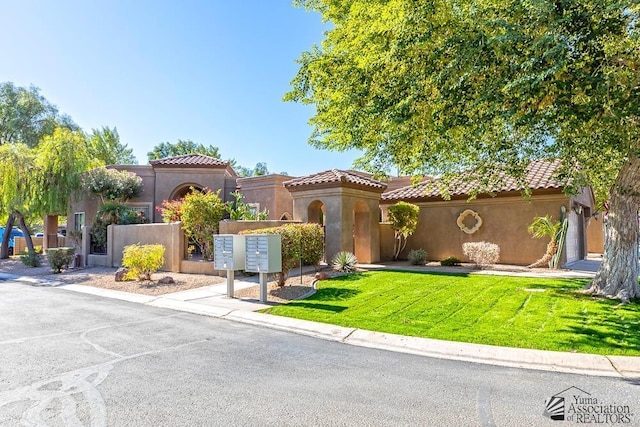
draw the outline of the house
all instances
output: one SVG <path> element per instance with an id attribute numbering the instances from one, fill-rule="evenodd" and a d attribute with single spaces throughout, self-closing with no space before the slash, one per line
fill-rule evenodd
<path id="1" fill-rule="evenodd" d="M 563 184 L 555 179 L 557 163 L 533 162 L 528 169 L 526 181 L 531 191 L 529 201 L 524 200 L 515 181 L 507 180 L 490 195 L 484 194 L 468 201 L 473 182 L 451 188 L 451 198 L 445 201 L 435 189 L 433 179 L 413 186 L 409 177 L 394 178 L 385 183 L 364 172 L 334 169 L 300 177 L 273 175 L 239 178 L 227 162 L 200 155 L 188 155 L 155 160 L 145 166 L 109 166 L 116 169 L 134 172 L 143 178 L 144 192 L 127 204 L 142 212 L 154 223 L 161 222 L 161 214 L 154 209 L 164 201 L 182 198 L 191 188 L 219 190 L 222 201 L 232 201 L 230 194 L 237 190 L 244 194 L 245 202 L 260 210 L 267 209 L 271 221 L 292 220 L 322 224 L 325 229 L 325 258 L 329 259 L 342 250 L 353 252 L 361 262 L 368 263 L 391 260 L 393 248 L 393 232 L 386 220 L 389 206 L 400 201 L 416 204 L 420 209 L 418 229 L 409 239 L 402 258 L 411 249 L 425 249 L 430 260 L 440 260 L 452 256 L 463 259 L 462 243 L 474 241 L 488 241 L 500 245 L 502 263 L 525 265 L 532 263 L 544 254 L 548 242 L 532 238 L 526 229 L 536 216 L 550 215 L 558 220 L 562 214 L 568 217 L 569 226 L 564 258 L 566 263 L 583 259 L 587 253 L 587 228 L 594 210 L 594 198 L 591 189 L 585 187 L 577 195 L 569 196 L 563 192 Z M 78 230 L 83 226 L 89 226 L 97 210 L 97 201 L 85 194 L 73 202 L 68 219 L 68 228 Z"/>

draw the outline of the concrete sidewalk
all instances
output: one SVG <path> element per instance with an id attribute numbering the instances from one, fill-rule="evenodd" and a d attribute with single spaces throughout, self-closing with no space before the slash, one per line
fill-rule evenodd
<path id="1" fill-rule="evenodd" d="M 226 298 L 226 283 L 155 297 L 109 290 L 81 285 L 61 285 L 60 289 L 79 292 L 212 317 L 281 330 L 347 344 L 431 357 L 520 368 L 600 376 L 631 378 L 640 378 L 640 357 L 608 356 L 510 348 L 412 337 L 376 332 L 278 316 L 257 312 L 274 304 L 263 304 L 254 299 Z M 571 270 L 556 272 L 544 271 L 528 272 L 536 277 L 588 278 L 594 275 L 591 264 L 573 266 Z M 235 290 L 257 285 L 256 277 L 235 281 Z M 517 272 L 507 272 L 499 270 L 469 271 L 473 274 L 498 274 L 525 275 Z M 415 268 L 383 265 L 361 266 L 370 269 L 385 268 L 411 270 Z M 456 267 L 455 272 L 462 271 Z"/>

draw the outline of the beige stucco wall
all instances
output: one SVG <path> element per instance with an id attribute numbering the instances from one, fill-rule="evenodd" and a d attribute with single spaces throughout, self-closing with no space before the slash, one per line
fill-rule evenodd
<path id="1" fill-rule="evenodd" d="M 471 201 L 461 200 L 439 201 L 416 203 L 420 208 L 418 229 L 410 238 L 400 258 L 405 258 L 409 250 L 421 248 L 427 251 L 429 260 L 441 260 L 451 256 L 466 260 L 462 252 L 462 243 L 485 241 L 499 244 L 501 251 L 500 263 L 526 265 L 536 260 L 544 254 L 548 241 L 541 239 L 533 239 L 526 229 L 535 217 L 549 214 L 557 220 L 560 216 L 560 207 L 564 205 L 569 209 L 570 199 L 563 194 L 550 194 L 546 195 L 532 196 L 529 203 L 525 202 L 521 196 L 484 198 Z M 484 223 L 475 234 L 465 234 L 456 224 L 458 217 L 466 209 L 477 211 Z M 393 233 L 384 232 L 381 243 L 385 248 L 380 252 L 388 256 L 393 245 Z"/>
<path id="2" fill-rule="evenodd" d="M 278 174 L 272 174 L 263 176 L 240 178 L 237 179 L 237 185 L 241 193 L 245 195 L 245 203 L 258 203 L 260 210 L 267 209 L 269 212 L 268 220 L 279 220 L 283 214 L 287 213 L 290 219 L 293 219 L 293 199 L 290 192 L 283 186 L 284 182 L 292 179 L 292 177 Z"/>
<path id="3" fill-rule="evenodd" d="M 314 188 L 292 193 L 294 200 L 294 218 L 306 222 L 315 222 L 314 218 L 309 218 L 308 209 L 311 204 L 318 201 L 323 204 L 325 235 L 326 242 L 325 249 L 326 260 L 331 260 L 335 254 L 341 251 L 348 251 L 354 253 L 360 262 L 367 263 L 380 261 L 379 205 L 380 193 L 364 190 L 342 187 L 334 187 L 332 188 Z"/>
<path id="4" fill-rule="evenodd" d="M 110 225 L 107 232 L 108 244 L 107 260 L 108 264 L 114 267 L 121 267 L 122 259 L 122 253 L 125 246 L 138 243 L 143 244 L 162 244 L 165 248 L 165 261 L 161 270 L 168 271 L 179 272 L 184 250 L 184 233 L 179 222 L 168 224 L 164 223 L 152 224 L 130 225 Z"/>
<path id="5" fill-rule="evenodd" d="M 224 201 L 228 201 L 228 196 L 224 192 L 227 181 L 228 173 L 225 169 L 201 168 L 163 168 L 155 167 L 155 189 L 154 206 L 158 206 L 162 204 L 163 200 L 171 200 L 175 194 L 176 191 L 192 185 L 196 187 L 208 188 L 215 192 L 221 189 L 220 198 Z M 154 221 L 161 221 L 161 214 L 156 211 Z"/>

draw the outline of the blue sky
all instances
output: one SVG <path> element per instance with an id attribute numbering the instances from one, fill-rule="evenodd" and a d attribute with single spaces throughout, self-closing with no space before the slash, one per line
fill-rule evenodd
<path id="1" fill-rule="evenodd" d="M 43 95 L 87 131 L 103 126 L 117 127 L 122 141 L 132 148 L 141 165 L 147 162 L 146 153 L 160 142 L 182 139 L 219 147 L 222 159 L 234 158 L 243 166 L 252 167 L 258 162 L 266 162 L 270 172 L 285 172 L 298 176 L 333 168 L 348 169 L 358 153 L 317 150 L 306 143 L 312 129 L 306 123 L 313 113 L 312 107 L 281 101 L 298 69 L 295 60 L 301 53 L 322 40 L 324 28 L 319 14 L 292 7 L 290 0 L 258 0 L 234 1 L 224 0 L 165 2 L 161 1 L 5 0 L 2 4 L 0 82 L 11 81 L 20 86 L 35 85 Z"/>

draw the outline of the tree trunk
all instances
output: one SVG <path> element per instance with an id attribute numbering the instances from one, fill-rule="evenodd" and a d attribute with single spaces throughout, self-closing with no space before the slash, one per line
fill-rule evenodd
<path id="1" fill-rule="evenodd" d="M 536 268 L 546 266 L 544 267 L 549 267 L 549 263 L 552 259 L 557 250 L 558 246 L 556 242 L 552 241 L 547 245 L 547 249 L 545 255 L 541 258 L 533 263 L 527 266 L 527 268 Z"/>
<path id="2" fill-rule="evenodd" d="M 18 220 L 18 225 L 20 229 L 23 233 L 27 247 L 28 253 L 35 254 L 35 251 L 32 239 L 29 231 L 24 219 L 24 216 L 20 213 L 16 211 L 15 216 Z"/>
<path id="3" fill-rule="evenodd" d="M 590 293 L 619 299 L 626 304 L 630 299 L 640 297 L 640 289 L 638 285 L 638 208 L 640 200 L 640 158 L 633 158 L 624 165 L 616 179 L 610 195 L 609 206 L 605 229 L 605 244 L 602 263 L 593 281 L 586 287 Z"/>
<path id="4" fill-rule="evenodd" d="M 0 246 L 0 259 L 5 259 L 9 258 L 9 242 L 13 225 L 15 219 L 12 212 L 8 218 L 8 219 L 2 238 L 2 243 Z"/>

